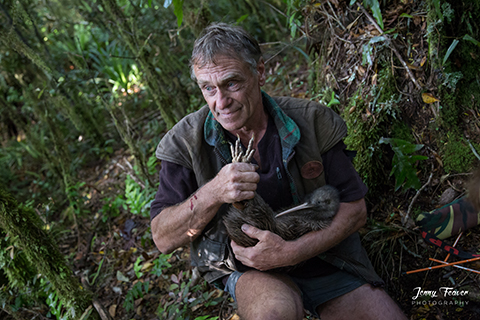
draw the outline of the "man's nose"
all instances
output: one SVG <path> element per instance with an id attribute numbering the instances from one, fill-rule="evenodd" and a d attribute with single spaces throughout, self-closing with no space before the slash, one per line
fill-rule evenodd
<path id="1" fill-rule="evenodd" d="M 231 99 L 228 92 L 224 91 L 226 90 L 219 89 L 217 93 L 216 102 L 216 106 L 218 109 L 222 109 L 226 108 L 230 105 L 231 101 Z"/>

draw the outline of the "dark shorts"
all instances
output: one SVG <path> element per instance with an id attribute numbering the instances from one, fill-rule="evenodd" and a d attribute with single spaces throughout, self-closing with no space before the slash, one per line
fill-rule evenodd
<path id="1" fill-rule="evenodd" d="M 304 308 L 311 312 L 314 315 L 319 316 L 316 312 L 316 308 L 322 304 L 328 301 L 343 295 L 354 290 L 359 287 L 367 283 L 366 281 L 342 270 L 336 272 L 327 276 L 312 278 L 301 278 L 290 276 L 290 277 L 298 287 L 302 293 Z M 235 293 L 235 287 L 238 280 L 243 273 L 236 271 L 231 274 L 226 282 L 224 290 L 230 293 L 232 297 L 236 300 Z"/>

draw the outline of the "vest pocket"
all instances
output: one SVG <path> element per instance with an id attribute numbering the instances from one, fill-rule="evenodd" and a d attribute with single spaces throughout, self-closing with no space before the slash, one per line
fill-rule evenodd
<path id="1" fill-rule="evenodd" d="M 221 242 L 215 241 L 203 236 L 202 239 L 197 239 L 191 246 L 191 255 L 192 265 L 200 267 L 209 266 L 217 266 L 224 262 L 226 254 L 226 244 Z"/>

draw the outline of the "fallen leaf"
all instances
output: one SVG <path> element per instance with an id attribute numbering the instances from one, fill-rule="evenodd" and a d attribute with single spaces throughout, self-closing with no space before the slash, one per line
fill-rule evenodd
<path id="1" fill-rule="evenodd" d="M 128 282 L 130 281 L 122 272 L 118 271 L 117 270 L 117 274 L 116 274 L 118 282 L 119 281 Z"/>
<path id="2" fill-rule="evenodd" d="M 430 104 L 435 102 L 440 101 L 439 99 L 435 98 L 432 94 L 428 93 L 422 93 L 422 99 L 425 103 Z"/>
<path id="3" fill-rule="evenodd" d="M 422 68 L 425 63 L 427 59 L 426 55 L 425 57 L 423 57 L 420 63 L 420 65 Z"/>
<path id="4" fill-rule="evenodd" d="M 150 262 L 147 262 L 143 264 L 141 270 L 142 271 L 147 271 L 147 272 L 151 270 L 153 268 L 154 264 Z"/>
<path id="5" fill-rule="evenodd" d="M 358 66 L 357 69 L 357 71 L 360 77 L 363 77 L 364 76 L 366 71 L 365 68 L 361 67 L 363 66 Z"/>
<path id="6" fill-rule="evenodd" d="M 421 68 L 408 63 L 407 64 L 408 68 L 412 70 L 421 70 Z"/>
<path id="7" fill-rule="evenodd" d="M 115 303 L 113 306 L 112 304 L 109 308 L 109 313 L 112 318 L 115 318 L 117 305 Z"/>

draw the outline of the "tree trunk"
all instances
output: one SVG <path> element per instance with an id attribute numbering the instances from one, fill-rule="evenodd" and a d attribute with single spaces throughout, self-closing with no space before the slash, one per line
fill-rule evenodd
<path id="1" fill-rule="evenodd" d="M 40 219 L 33 210 L 19 207 L 17 202 L 12 196 L 2 189 L 0 189 L 0 227 L 11 237 L 17 239 L 16 243 L 23 251 L 32 266 L 36 266 L 38 273 L 44 275 L 51 283 L 60 300 L 62 301 L 71 319 L 80 319 L 83 313 L 92 302 L 92 294 L 83 289 L 71 270 L 67 265 L 63 257 L 51 236 L 42 228 L 42 223 Z"/>

